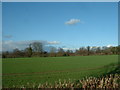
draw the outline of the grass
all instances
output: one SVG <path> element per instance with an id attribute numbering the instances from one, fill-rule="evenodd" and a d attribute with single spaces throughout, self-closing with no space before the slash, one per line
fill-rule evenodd
<path id="1" fill-rule="evenodd" d="M 117 63 L 118 61 L 118 56 L 116 55 L 105 55 L 101 56 L 82 56 L 64 57 L 45 57 L 25 58 L 9 58 L 3 59 L 3 82 L 3 86 L 7 87 L 11 87 L 14 85 L 23 85 L 27 83 L 27 82 L 32 83 L 45 83 L 46 81 L 49 83 L 53 83 L 58 80 L 61 79 L 61 81 L 67 80 L 71 79 L 71 81 L 75 81 L 76 80 L 81 79 L 87 76 L 94 76 L 96 77 L 112 71 L 116 68 L 114 64 L 112 63 Z"/>

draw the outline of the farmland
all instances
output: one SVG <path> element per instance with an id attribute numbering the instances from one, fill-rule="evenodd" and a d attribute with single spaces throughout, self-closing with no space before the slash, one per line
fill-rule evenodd
<path id="1" fill-rule="evenodd" d="M 61 57 L 41 57 L 23 58 L 7 58 L 3 59 L 2 64 L 3 62 L 3 86 L 6 87 L 10 87 L 14 85 L 23 85 L 27 83 L 27 82 L 31 83 L 35 83 L 40 84 L 38 83 L 43 83 L 47 82 L 52 83 L 59 80 L 59 79 L 64 80 L 64 79 L 69 80 L 69 79 L 74 80 L 82 79 L 83 77 L 90 76 L 99 76 L 111 71 L 114 70 L 115 67 L 112 66 L 113 64 L 118 62 L 118 56 L 116 55 L 104 55 L 100 56 L 79 56 Z"/>

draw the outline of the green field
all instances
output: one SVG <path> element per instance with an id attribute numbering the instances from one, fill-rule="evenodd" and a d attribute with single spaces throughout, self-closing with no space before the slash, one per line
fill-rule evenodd
<path id="1" fill-rule="evenodd" d="M 114 70 L 114 67 L 112 67 L 112 63 L 117 63 L 118 61 L 118 56 L 116 55 L 104 55 L 102 56 L 82 56 L 64 57 L 44 57 L 26 58 L 9 58 L 3 59 L 2 63 L 3 67 L 3 82 L 2 82 L 4 87 L 10 86 L 8 87 L 10 87 L 14 85 L 23 85 L 27 83 L 27 82 L 32 83 L 45 83 L 46 81 L 50 83 L 53 83 L 54 81 L 58 81 L 59 79 L 64 80 L 64 79 L 69 80 L 67 79 L 76 80 L 81 79 L 86 76 L 98 76 L 104 74 L 113 70 Z"/>

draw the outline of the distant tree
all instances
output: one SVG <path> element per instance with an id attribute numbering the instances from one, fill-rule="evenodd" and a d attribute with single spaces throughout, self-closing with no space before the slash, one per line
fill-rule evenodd
<path id="1" fill-rule="evenodd" d="M 42 53 L 43 51 L 43 44 L 40 42 L 35 42 L 31 44 L 32 48 L 34 52 L 38 52 Z"/>
<path id="2" fill-rule="evenodd" d="M 50 55 L 51 57 L 55 57 L 56 55 L 56 50 L 58 50 L 54 47 L 51 47 L 50 50 Z"/>
<path id="3" fill-rule="evenodd" d="M 57 56 L 64 56 L 65 53 L 63 49 L 61 48 L 59 48 L 57 54 Z"/>
<path id="4" fill-rule="evenodd" d="M 17 48 L 13 50 L 13 57 L 24 57 L 24 52 L 21 51 Z"/>
<path id="5" fill-rule="evenodd" d="M 63 53 L 64 53 L 64 51 L 61 47 L 60 49 L 59 47 L 58 52 Z"/>
<path id="6" fill-rule="evenodd" d="M 80 55 L 88 55 L 88 51 L 85 47 L 81 47 L 80 49 L 79 47 L 79 51 Z"/>
<path id="7" fill-rule="evenodd" d="M 67 50 L 66 53 L 67 56 L 70 56 L 71 52 L 70 50 Z"/>
<path id="8" fill-rule="evenodd" d="M 33 53 L 32 48 L 30 43 L 29 46 L 29 47 L 25 49 L 25 54 L 27 57 L 31 57 L 32 55 L 32 51 Z"/>
<path id="9" fill-rule="evenodd" d="M 101 48 L 100 47 L 96 47 L 96 54 L 101 54 Z"/>
<path id="10" fill-rule="evenodd" d="M 87 55 L 91 54 L 90 53 L 90 46 L 87 46 Z"/>
<path id="11" fill-rule="evenodd" d="M 56 49 L 55 47 L 51 47 L 50 52 L 44 51 L 43 50 L 43 44 L 39 42 L 35 42 L 31 44 L 30 43 L 29 47 L 25 48 L 27 49 L 21 50 L 17 49 L 17 48 L 15 49 L 11 52 L 5 51 L 7 52 L 2 52 L 2 58 L 9 58 L 24 57 L 28 57 L 35 56 L 46 57 L 51 56 L 49 57 L 64 56 L 73 56 L 77 55 L 75 56 L 84 55 L 82 56 L 87 55 L 108 55 L 119 54 L 120 56 L 120 44 L 119 46 L 115 46 L 107 47 L 106 46 L 100 47 L 89 47 L 91 46 L 85 47 L 80 47 L 78 51 L 77 49 L 75 52 L 71 50 L 64 51 L 64 49 L 62 48 Z"/>
<path id="12" fill-rule="evenodd" d="M 9 52 L 7 51 L 2 53 L 2 58 L 7 58 L 9 54 Z"/>
<path id="13" fill-rule="evenodd" d="M 104 46 L 103 49 L 103 53 L 106 55 L 112 54 L 111 49 L 110 48 L 112 47 L 108 47 Z"/>
<path id="14" fill-rule="evenodd" d="M 13 55 L 14 59 L 15 57 L 19 57 L 19 52 L 20 54 L 19 48 L 18 50 L 17 48 L 13 50 Z"/>
<path id="15" fill-rule="evenodd" d="M 48 57 L 48 53 L 49 52 L 45 51 L 42 53 L 42 57 Z"/>
<path id="16" fill-rule="evenodd" d="M 57 49 L 55 47 L 51 47 L 50 49 L 50 53 L 55 53 Z"/>
<path id="17" fill-rule="evenodd" d="M 117 47 L 110 47 L 110 52 L 111 50 L 112 54 L 117 54 Z"/>
<path id="18" fill-rule="evenodd" d="M 116 52 L 119 56 L 120 54 L 120 45 L 119 45 L 115 48 L 117 49 Z"/>

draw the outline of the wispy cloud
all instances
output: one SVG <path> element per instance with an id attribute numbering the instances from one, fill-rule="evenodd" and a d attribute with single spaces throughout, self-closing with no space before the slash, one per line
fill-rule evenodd
<path id="1" fill-rule="evenodd" d="M 52 41 L 48 42 L 48 44 L 60 44 L 60 42 L 56 41 Z"/>
<path id="2" fill-rule="evenodd" d="M 80 19 L 70 19 L 70 20 L 65 22 L 65 24 L 69 25 L 73 25 L 80 22 Z"/>
<path id="3" fill-rule="evenodd" d="M 3 51 L 11 51 L 16 48 L 20 49 L 21 50 L 26 49 L 24 48 L 28 47 L 28 45 L 34 42 L 40 42 L 44 45 L 53 45 L 60 44 L 60 42 L 56 41 L 51 41 L 37 40 L 24 41 L 20 41 L 14 42 L 16 41 L 7 40 L 9 41 L 3 41 L 2 44 L 3 47 L 2 48 Z"/>
<path id="4" fill-rule="evenodd" d="M 5 35 L 2 37 L 7 38 L 12 38 L 14 36 L 10 35 Z"/>

